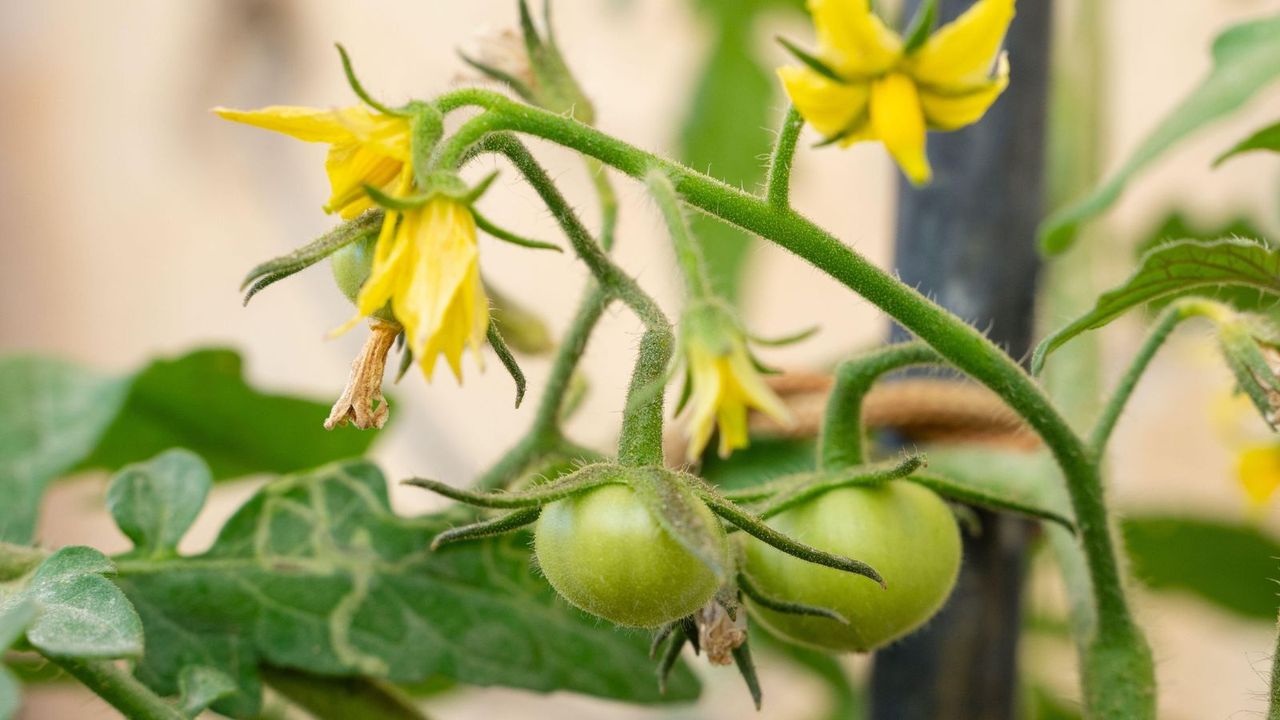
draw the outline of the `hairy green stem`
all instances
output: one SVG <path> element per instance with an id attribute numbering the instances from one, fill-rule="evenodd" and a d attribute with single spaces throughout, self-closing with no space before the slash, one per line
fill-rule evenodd
<path id="1" fill-rule="evenodd" d="M 826 403 L 824 418 L 820 434 L 818 457 L 820 469 L 838 470 L 859 465 L 865 462 L 865 431 L 862 422 L 862 409 L 864 398 L 876 381 L 886 373 L 915 365 L 943 363 L 942 357 L 925 343 L 916 341 L 886 346 L 865 355 L 842 362 L 836 369 L 834 385 Z"/>
<path id="2" fill-rule="evenodd" d="M 645 182 L 666 223 L 673 245 L 678 266 L 684 279 L 689 297 L 693 299 L 707 299 L 713 296 L 707 265 L 700 245 L 693 236 L 683 209 L 669 178 L 660 169 L 650 172 L 645 178 Z"/>
<path id="3" fill-rule="evenodd" d="M 1205 317 L 1219 322 L 1231 314 L 1230 309 L 1217 302 L 1200 299 L 1183 299 L 1172 303 L 1162 311 L 1156 320 L 1148 336 L 1108 400 L 1090 435 L 1090 447 L 1096 459 L 1102 457 L 1113 431 L 1137 384 L 1157 352 L 1173 331 L 1181 322 L 1194 317 Z"/>
<path id="4" fill-rule="evenodd" d="M 610 260 L 604 250 L 592 237 L 549 176 L 518 139 L 508 134 L 500 133 L 484 137 L 482 133 L 475 138 L 485 150 L 505 155 L 535 190 L 561 226 L 575 251 L 588 267 L 601 287 L 628 306 L 644 323 L 646 330 L 641 340 L 635 369 L 629 388 L 618 448 L 618 462 L 629 465 L 661 465 L 663 460 L 662 436 L 664 396 L 661 391 L 673 351 L 674 339 L 670 323 L 656 302 L 629 276 Z M 497 116 L 486 113 L 470 120 L 459 129 L 459 134 L 474 134 L 470 127 L 488 128 Z M 442 151 L 442 158 L 463 158 L 469 147 L 454 143 L 455 135 Z"/>
<path id="5" fill-rule="evenodd" d="M 1277 643 L 1273 653 L 1270 678 L 1269 708 L 1267 716 L 1268 720 L 1280 720 L 1280 622 L 1277 622 Z"/>
<path id="6" fill-rule="evenodd" d="M 49 660 L 77 679 L 96 694 L 105 700 L 131 720 L 185 720 L 185 716 L 173 705 L 165 701 L 129 673 L 110 660 L 89 660 L 51 656 L 47 656 Z"/>
<path id="7" fill-rule="evenodd" d="M 805 122 L 795 107 L 790 106 L 779 130 L 777 139 L 771 156 L 766 183 L 766 199 L 770 206 L 780 209 L 784 209 L 790 206 L 789 192 L 792 166 L 798 139 Z"/>

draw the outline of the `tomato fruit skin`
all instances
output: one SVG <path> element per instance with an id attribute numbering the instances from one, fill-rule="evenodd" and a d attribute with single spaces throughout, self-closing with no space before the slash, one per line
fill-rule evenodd
<path id="1" fill-rule="evenodd" d="M 961 542 L 957 523 L 947 505 L 930 490 L 910 482 L 896 481 L 877 487 L 850 487 L 833 490 L 768 520 L 770 526 L 814 547 L 869 563 L 884 577 L 887 587 L 883 589 L 869 579 L 799 560 L 753 539 L 747 543 L 746 570 L 764 594 L 777 599 L 835 610 L 850 622 L 846 625 L 826 618 L 780 613 L 747 601 L 753 616 L 777 635 L 802 645 L 838 652 L 869 652 L 917 629 L 940 609 L 956 583 L 961 561 Z"/>
<path id="2" fill-rule="evenodd" d="M 587 612 L 626 627 L 655 628 L 693 613 L 712 599 L 720 582 L 707 566 L 671 537 L 658 523 L 629 486 L 612 483 L 545 506 L 535 528 L 535 554 L 544 575 L 557 592 L 571 604 Z M 724 552 L 724 564 L 728 566 L 728 544 L 720 523 L 706 506 L 698 503 L 709 525 L 718 531 Z"/>
<path id="3" fill-rule="evenodd" d="M 354 304 L 361 288 L 371 273 L 374 248 L 376 244 L 376 235 L 367 235 L 340 248 L 329 256 L 330 266 L 335 283 L 344 296 Z M 396 322 L 389 303 L 374 313 L 373 317 L 389 322 Z"/>

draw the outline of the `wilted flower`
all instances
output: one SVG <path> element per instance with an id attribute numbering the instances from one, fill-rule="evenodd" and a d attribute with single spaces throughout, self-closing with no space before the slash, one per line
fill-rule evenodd
<path id="1" fill-rule="evenodd" d="M 885 26 L 870 8 L 869 0 L 808 0 L 819 42 L 816 57 L 792 48 L 805 64 L 780 68 L 778 72 L 788 95 L 804 119 L 826 137 L 845 146 L 865 140 L 881 141 L 909 179 L 919 185 L 930 181 L 932 172 L 926 154 L 926 129 L 953 131 L 978 121 L 1007 86 L 1009 68 L 1001 44 L 1014 12 L 1015 0 L 979 0 L 959 18 L 929 35 L 925 25 L 905 39 Z"/>

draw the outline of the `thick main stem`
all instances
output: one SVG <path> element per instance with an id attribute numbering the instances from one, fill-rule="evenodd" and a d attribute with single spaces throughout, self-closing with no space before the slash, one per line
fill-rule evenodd
<path id="1" fill-rule="evenodd" d="M 793 252 L 876 305 L 930 345 L 956 367 L 996 392 L 1040 434 L 1065 475 L 1087 560 L 1097 618 L 1094 638 L 1087 649 L 1083 670 L 1090 711 L 1107 716 L 1148 717 L 1153 714 L 1153 668 L 1148 645 L 1131 618 L 1105 503 L 1098 465 L 1086 447 L 1031 378 L 1014 361 L 972 327 L 875 266 L 797 212 L 775 207 L 738 189 L 641 150 L 573 120 L 518 104 L 493 93 L 469 90 L 465 96 L 455 95 L 455 101 L 486 106 L 485 123 L 463 128 L 445 143 L 458 153 L 490 131 L 507 129 L 540 137 L 591 156 L 637 179 L 655 167 L 665 170 L 686 203 L 765 238 Z"/>

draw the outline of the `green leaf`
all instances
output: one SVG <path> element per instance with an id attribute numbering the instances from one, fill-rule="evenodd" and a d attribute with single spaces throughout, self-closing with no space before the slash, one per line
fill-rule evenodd
<path id="1" fill-rule="evenodd" d="M 348 427 L 327 431 L 321 426 L 330 409 L 326 404 L 289 396 L 266 394 L 245 383 L 240 355 L 229 349 L 201 349 L 175 359 L 156 361 L 136 376 L 124 407 L 90 457 L 81 462 L 81 467 L 114 470 L 152 457 L 172 447 L 184 447 L 203 457 L 217 480 L 259 473 L 283 474 L 345 458 L 363 455 L 377 435 Z"/>
<path id="2" fill-rule="evenodd" d="M 1054 213 L 1040 227 L 1040 243 L 1048 253 L 1065 251 L 1072 243 L 1081 224 L 1104 211 L 1118 199 L 1128 181 L 1179 141 L 1237 109 L 1280 75 L 1280 15 L 1235 25 L 1219 35 L 1213 43 L 1213 67 L 1210 73 L 1151 133 L 1115 174 L 1084 198 Z"/>
<path id="3" fill-rule="evenodd" d="M 203 555 L 156 561 L 121 558 L 117 581 L 137 607 L 147 631 L 149 650 L 138 667 L 138 676 L 161 694 L 174 695 L 181 668 L 194 663 L 220 669 L 237 682 L 237 693 L 214 704 L 214 710 L 235 717 L 251 717 L 260 707 L 259 665 L 268 664 L 318 675 L 363 675 L 399 682 L 416 682 L 440 673 L 477 686 L 498 684 L 541 691 L 567 690 L 632 702 L 651 703 L 696 698 L 699 684 L 686 667 L 674 674 L 667 698 L 657 695 L 644 637 L 618 631 L 568 606 L 531 568 L 528 535 L 462 543 L 433 553 L 427 548 L 433 535 L 475 517 L 456 513 L 405 519 L 390 512 L 383 475 L 368 462 L 351 461 L 269 483 L 226 523 L 213 547 Z"/>
<path id="4" fill-rule="evenodd" d="M 221 670 L 198 665 L 189 665 L 183 668 L 179 676 L 179 705 L 183 713 L 189 717 L 197 716 L 219 699 L 235 693 L 237 684 Z"/>
<path id="5" fill-rule="evenodd" d="M 0 358 L 0 486 L 4 491 L 4 501 L 0 503 L 0 541 L 27 543 L 33 539 L 40 498 L 47 483 L 69 470 L 95 446 L 123 403 L 128 387 L 127 379 L 108 378 L 65 362 L 35 357 Z"/>
<path id="6" fill-rule="evenodd" d="M 781 438 L 759 437 L 751 439 L 751 446 L 735 451 L 729 458 L 721 458 L 710 452 L 704 457 L 700 473 L 704 479 L 727 491 L 744 490 L 758 486 L 780 477 L 812 471 L 815 467 L 816 438 Z"/>
<path id="7" fill-rule="evenodd" d="M 1048 354 L 1080 333 L 1104 326 L 1131 309 L 1155 300 L 1168 299 L 1228 286 L 1248 289 L 1256 293 L 1260 299 L 1280 297 L 1280 252 L 1259 241 L 1239 239 L 1224 239 L 1207 242 L 1189 240 L 1163 244 L 1146 254 L 1135 272 L 1119 287 L 1101 295 L 1092 310 L 1042 341 L 1033 354 L 1031 368 L 1033 373 L 1039 373 Z"/>
<path id="8" fill-rule="evenodd" d="M 388 683 L 364 677 L 335 678 L 318 676 L 291 670 L 267 666 L 261 669 L 269 686 L 319 720 L 348 720 L 352 718 L 363 720 L 425 720 L 425 716 L 416 708 L 412 698 Z"/>
<path id="9" fill-rule="evenodd" d="M 1274 124 L 1259 130 L 1252 135 L 1237 144 L 1217 158 L 1214 162 L 1214 168 L 1232 157 L 1247 152 L 1258 150 L 1268 150 L 1272 152 L 1280 152 L 1280 122 Z"/>
<path id="10" fill-rule="evenodd" d="M 949 446 L 933 446 L 926 448 L 925 453 L 931 473 L 945 478 L 946 482 L 939 484 L 923 483 L 940 493 L 966 503 L 1001 510 L 1018 512 L 1073 527 L 1074 514 L 1061 476 L 1047 454 L 997 450 L 988 448 Z"/>
<path id="11" fill-rule="evenodd" d="M 108 558 L 92 548 L 73 546 L 61 549 L 46 559 L 34 572 L 25 584 L 0 603 L 0 610 L 7 610 L 29 601 L 36 609 L 35 619 L 26 629 L 26 640 L 44 655 L 80 658 L 106 658 L 135 657 L 141 655 L 143 647 L 142 625 L 126 597 L 103 574 L 114 572 L 114 566 Z"/>
<path id="12" fill-rule="evenodd" d="M 107 493 L 107 506 L 118 526 L 135 545 L 135 554 L 158 557 L 176 554 L 177 545 L 196 518 L 205 501 L 212 484 L 209 468 L 200 458 L 187 450 L 175 449 L 164 452 L 149 461 L 124 467 L 112 480 Z"/>
<path id="13" fill-rule="evenodd" d="M 35 617 L 36 611 L 35 605 L 28 600 L 22 600 L 0 611 L 0 657 L 20 637 Z M 0 720 L 7 720 L 13 716 L 19 706 L 20 688 L 17 680 L 4 665 L 0 663 Z"/>
<path id="14" fill-rule="evenodd" d="M 1124 521 L 1122 527 L 1134 577 L 1153 589 L 1189 592 L 1223 610 L 1274 625 L 1278 606 L 1275 581 L 1280 575 L 1280 542 L 1255 526 L 1213 520 L 1171 516 L 1149 515 L 1130 517 Z"/>
<path id="15" fill-rule="evenodd" d="M 761 62 L 752 30 L 752 20 L 758 8 L 744 7 L 741 1 L 708 3 L 708 26 L 718 33 L 697 82 L 680 130 L 679 158 L 691 167 L 705 171 L 733 185 L 752 188 L 763 180 L 764 167 L 758 158 L 769 151 L 771 135 L 767 128 L 774 96 L 774 84 L 771 74 Z M 731 302 L 736 301 L 752 240 L 747 234 L 709 216 L 698 214 L 690 217 L 691 230 L 701 245 L 715 291 Z"/>

